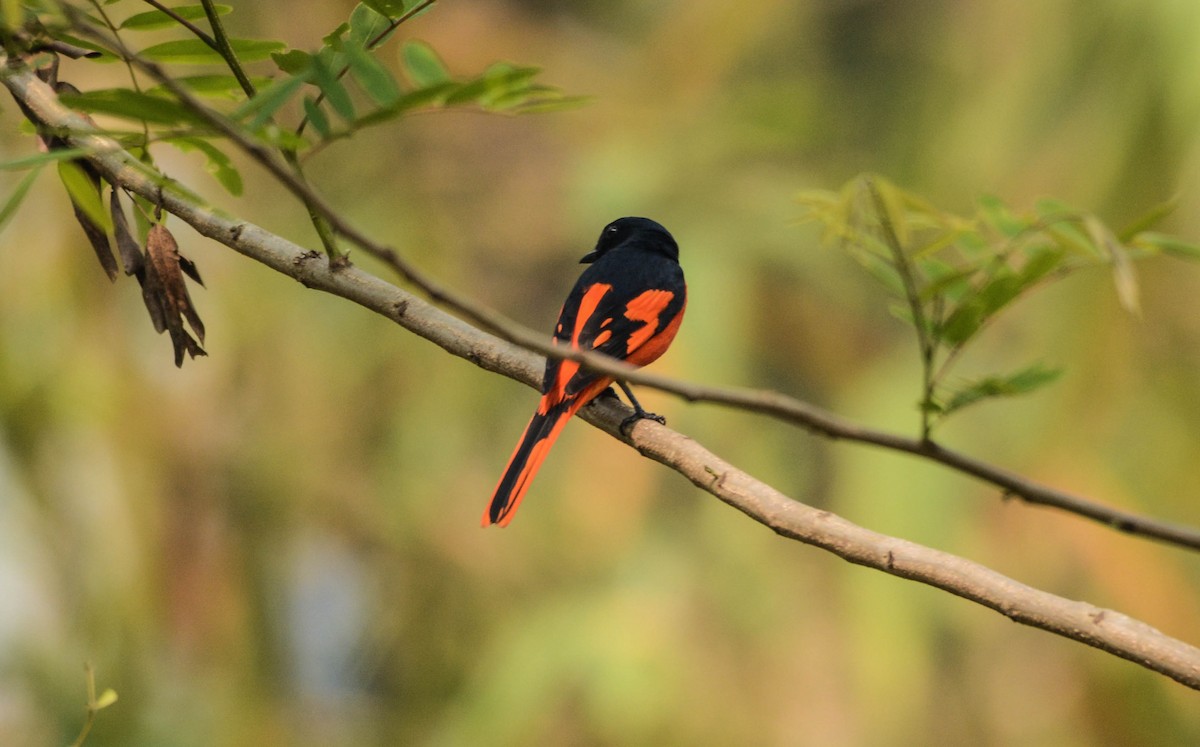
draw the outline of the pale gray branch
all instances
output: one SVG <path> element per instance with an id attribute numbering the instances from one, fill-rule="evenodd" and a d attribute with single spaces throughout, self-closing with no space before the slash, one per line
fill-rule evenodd
<path id="1" fill-rule="evenodd" d="M 202 102 L 155 63 L 132 54 L 118 39 L 107 40 L 130 62 L 158 81 L 184 104 L 274 176 L 276 180 L 350 242 L 381 260 L 436 302 L 506 340 L 542 354 L 576 360 L 591 368 L 621 380 L 670 392 L 691 401 L 704 401 L 756 412 L 809 429 L 827 437 L 870 444 L 923 457 L 1002 488 L 1006 496 L 1016 496 L 1030 503 L 1066 511 L 1130 534 L 1141 536 L 1200 551 L 1200 530 L 1109 506 L 1047 485 L 945 447 L 927 437 L 910 438 L 858 425 L 813 405 L 775 391 L 706 386 L 655 375 L 594 352 L 551 345 L 548 337 L 524 327 L 468 297 L 443 286 L 389 247 L 371 238 L 339 214 L 325 199 L 275 157 L 270 149 L 248 136 L 238 125 Z M 83 35 L 97 34 L 89 27 L 81 24 L 76 30 Z"/>

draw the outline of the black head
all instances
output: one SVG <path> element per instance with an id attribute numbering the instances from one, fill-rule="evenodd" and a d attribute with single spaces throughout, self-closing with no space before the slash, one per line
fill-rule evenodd
<path id="1" fill-rule="evenodd" d="M 678 247 L 673 237 L 662 225 L 650 219 L 639 217 L 623 217 L 612 222 L 604 228 L 593 251 L 581 259 L 579 263 L 591 263 L 610 250 L 622 244 L 635 243 L 646 249 L 660 253 L 678 262 Z"/>

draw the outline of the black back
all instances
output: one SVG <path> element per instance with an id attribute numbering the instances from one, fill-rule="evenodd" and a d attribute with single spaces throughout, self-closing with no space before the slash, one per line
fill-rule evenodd
<path id="1" fill-rule="evenodd" d="M 663 308 L 654 322 L 657 329 L 663 329 L 682 311 L 686 303 L 686 286 L 682 269 L 678 262 L 679 250 L 674 238 L 661 224 L 647 218 L 627 217 L 611 222 L 602 232 L 594 250 L 580 261 L 591 264 L 580 276 L 562 309 L 555 331 L 556 340 L 569 345 L 576 334 L 577 316 L 583 299 L 597 282 L 610 286 L 592 313 L 582 320 L 576 341 L 581 349 L 591 349 L 624 360 L 628 354 L 627 341 L 648 322 L 624 316 L 628 303 L 647 291 L 667 291 L 672 298 Z M 568 391 L 577 392 L 599 377 L 590 372 L 580 371 L 572 377 Z M 543 382 L 543 392 L 549 391 L 562 361 L 549 359 Z"/>

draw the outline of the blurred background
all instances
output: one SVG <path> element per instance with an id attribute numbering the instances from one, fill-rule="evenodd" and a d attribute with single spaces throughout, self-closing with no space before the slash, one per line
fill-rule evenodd
<path id="1" fill-rule="evenodd" d="M 86 660 L 121 700 L 100 714 L 87 745 L 1110 745 L 1200 743 L 1197 694 L 1121 659 L 1023 626 L 952 596 L 864 569 L 777 536 L 579 421 L 568 427 L 509 529 L 481 531 L 478 517 L 537 398 L 532 390 L 474 368 L 350 303 L 309 291 L 173 223 L 183 252 L 197 262 L 209 287 L 192 293 L 207 326 L 209 357 L 173 367 L 169 340 L 154 333 L 132 280 L 107 283 L 49 170 L 0 239 L 0 744 L 69 744 L 82 727 Z M 501 59 L 544 67 L 543 81 L 595 99 L 580 110 L 520 118 L 456 112 L 416 116 L 330 148 L 310 162 L 310 176 L 347 215 L 446 283 L 546 333 L 600 227 L 618 215 L 650 215 L 679 239 L 692 299 L 679 339 L 654 370 L 701 383 L 773 387 L 877 427 L 915 434 L 920 366 L 910 331 L 888 314 L 881 287 L 844 254 L 821 248 L 793 199 L 800 189 L 836 188 L 860 171 L 877 171 L 945 208 L 969 213 L 978 194 L 994 193 L 1020 209 L 1050 195 L 1121 225 L 1167 197 L 1181 199 L 1165 230 L 1200 239 L 1200 4 L 1159 0 L 717 2 L 481 0 L 442 4 L 403 27 L 397 39 L 425 39 L 463 76 Z M 962 363 L 962 375 L 1010 370 L 1037 359 L 1066 370 L 1059 382 L 1027 398 L 984 404 L 955 416 L 940 432 L 943 442 L 1053 485 L 1184 524 L 1200 525 L 1199 267 L 1164 258 L 1139 264 L 1142 316 L 1123 312 L 1106 271 L 1078 274 L 1018 304 Z M 959 554 L 1050 592 L 1121 610 L 1181 639 L 1200 643 L 1200 557 L 1017 502 L 945 469 L 858 446 L 829 442 L 767 420 L 645 392 L 642 401 L 676 428 L 792 496 L 878 530 Z M 193 158 L 162 149 L 163 168 L 228 211 L 317 248 L 302 210 L 250 164 L 243 198 L 229 198 Z M 310 50 L 352 10 L 350 2 L 237 3 L 229 29 Z M 15 105 L 0 103 L 0 158 L 33 152 Z M 121 68 L 67 64 L 62 75 L 84 89 L 123 83 Z M 146 7 L 126 2 L 108 8 L 118 18 Z M 5 197 L 20 174 L 0 173 Z M 380 56 L 396 69 L 395 41 Z"/>

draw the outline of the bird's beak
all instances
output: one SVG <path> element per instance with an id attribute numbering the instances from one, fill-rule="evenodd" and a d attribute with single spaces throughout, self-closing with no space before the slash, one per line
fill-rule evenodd
<path id="1" fill-rule="evenodd" d="M 581 264 L 590 264 L 598 258 L 599 254 L 599 250 L 594 250 L 583 257 L 579 262 Z"/>

